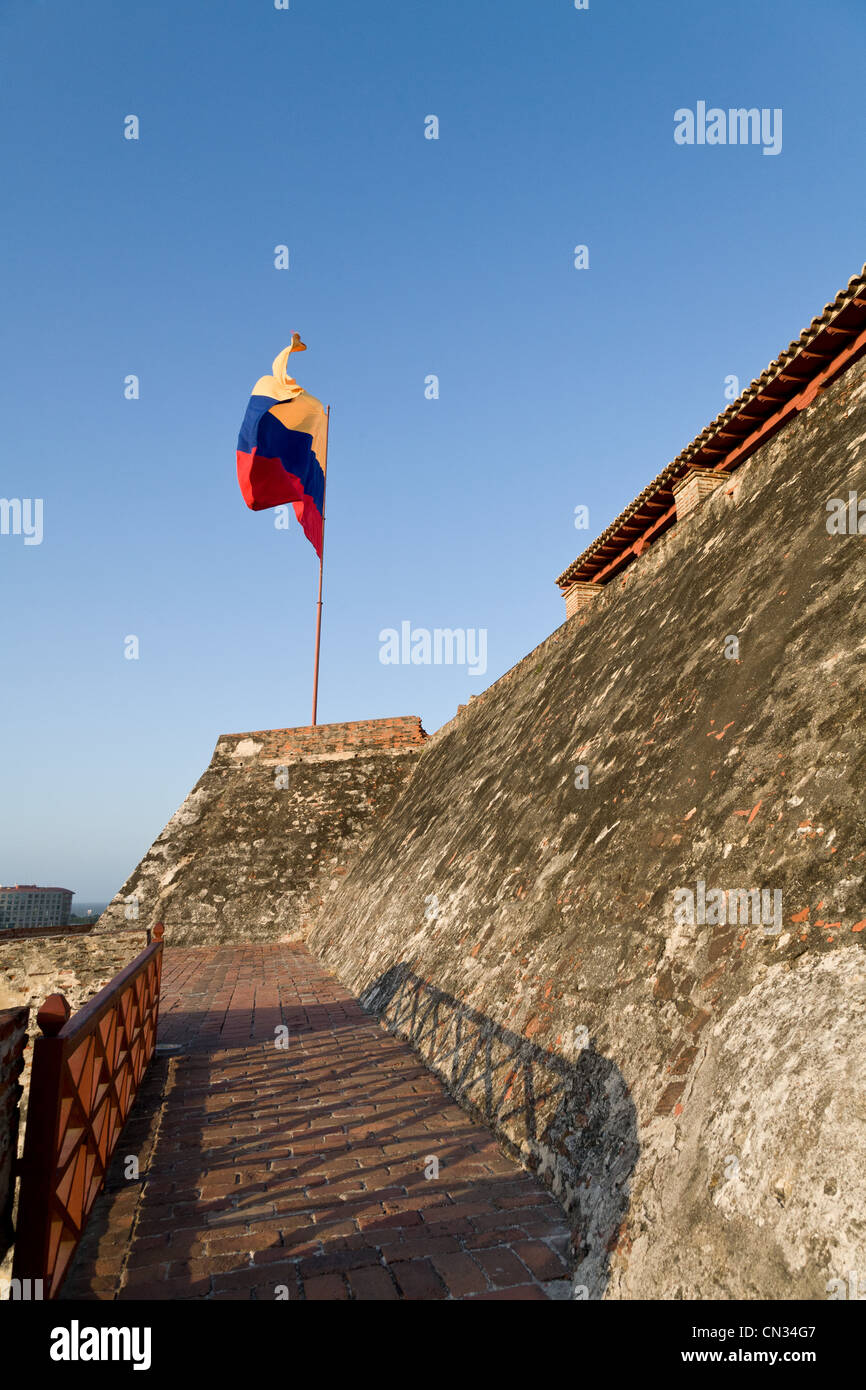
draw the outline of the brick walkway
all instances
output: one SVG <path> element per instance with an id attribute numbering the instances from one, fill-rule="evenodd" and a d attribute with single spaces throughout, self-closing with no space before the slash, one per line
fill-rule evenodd
<path id="1" fill-rule="evenodd" d="M 392 1037 L 301 947 L 251 944 L 239 947 L 165 950 L 159 1041 L 181 1049 L 156 1057 L 118 1147 L 105 1191 L 99 1200 L 62 1296 L 79 1299 L 540 1299 L 568 1297 L 568 1225 L 560 1208 L 538 1183 L 505 1155 L 487 1130 L 467 1117 L 407 1045 Z M 288 1025 L 288 1048 L 275 1047 L 275 1027 Z M 138 1157 L 140 1179 L 124 1176 L 130 1154 Z M 427 1177 L 433 1157 L 439 1161 L 439 1177 Z"/>

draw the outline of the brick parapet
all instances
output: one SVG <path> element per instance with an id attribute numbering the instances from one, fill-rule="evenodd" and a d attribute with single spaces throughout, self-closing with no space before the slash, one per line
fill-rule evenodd
<path id="1" fill-rule="evenodd" d="M 336 880 L 345 876 L 361 843 L 387 813 L 428 739 L 417 716 L 224 735 L 220 737 L 208 768 L 99 920 L 106 925 L 120 924 L 130 903 L 136 904 L 141 922 L 164 921 L 167 945 L 212 944 L 218 941 L 292 939 L 306 932 Z"/>
<path id="2" fill-rule="evenodd" d="M 270 762 L 345 758 L 377 754 L 398 754 L 417 751 L 428 738 L 418 716 L 355 721 L 344 723 L 247 732 L 222 735 L 217 742 L 214 757 L 232 760 L 242 758 L 266 763 Z"/>
<path id="3" fill-rule="evenodd" d="M 729 475 L 725 472 L 696 467 L 690 469 L 684 477 L 673 484 L 672 490 L 675 498 L 677 521 L 681 521 L 698 507 L 715 489 L 728 480 Z"/>
<path id="4" fill-rule="evenodd" d="M 90 933 L 93 929 L 97 919 L 90 923 L 82 924 L 71 924 L 67 926 L 36 926 L 0 929 L 0 943 L 15 940 L 47 938 L 68 935 L 80 935 Z"/>

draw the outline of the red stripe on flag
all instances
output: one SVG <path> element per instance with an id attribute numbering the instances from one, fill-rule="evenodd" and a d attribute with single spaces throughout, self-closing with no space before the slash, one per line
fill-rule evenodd
<path id="1" fill-rule="evenodd" d="M 280 459 L 260 456 L 255 451 L 248 453 L 237 451 L 237 471 L 240 488 L 247 506 L 254 511 L 302 500 L 304 496 L 303 485 L 296 476 L 287 472 Z"/>
<path id="2" fill-rule="evenodd" d="M 297 517 L 307 538 L 320 558 L 322 554 L 323 518 L 312 498 L 305 494 L 300 479 L 286 470 L 280 459 L 260 456 L 254 451 L 249 453 L 238 450 L 237 455 L 237 472 L 240 489 L 247 506 L 254 511 L 292 503 Z"/>

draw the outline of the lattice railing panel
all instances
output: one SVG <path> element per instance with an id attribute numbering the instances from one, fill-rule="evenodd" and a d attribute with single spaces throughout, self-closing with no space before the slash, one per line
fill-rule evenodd
<path id="1" fill-rule="evenodd" d="M 156 1045 L 162 952 L 162 927 L 154 929 L 154 942 L 71 1019 L 68 1006 L 60 995 L 50 996 L 37 1017 L 44 1035 L 36 1040 L 27 1123 L 13 1277 L 42 1279 L 50 1297 L 56 1296 L 106 1177 L 111 1159 Z"/>

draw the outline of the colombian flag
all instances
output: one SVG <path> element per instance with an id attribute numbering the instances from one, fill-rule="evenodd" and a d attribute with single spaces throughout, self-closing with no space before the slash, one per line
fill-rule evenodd
<path id="1" fill-rule="evenodd" d="M 240 431 L 237 448 L 237 473 L 242 494 L 249 508 L 259 510 L 292 503 L 301 526 L 320 558 L 322 554 L 326 450 L 326 412 L 321 402 L 306 392 L 287 372 L 287 361 L 292 352 L 306 350 L 298 335 L 293 333 L 292 343 L 273 361 L 272 374 L 261 378 L 255 384 Z"/>

